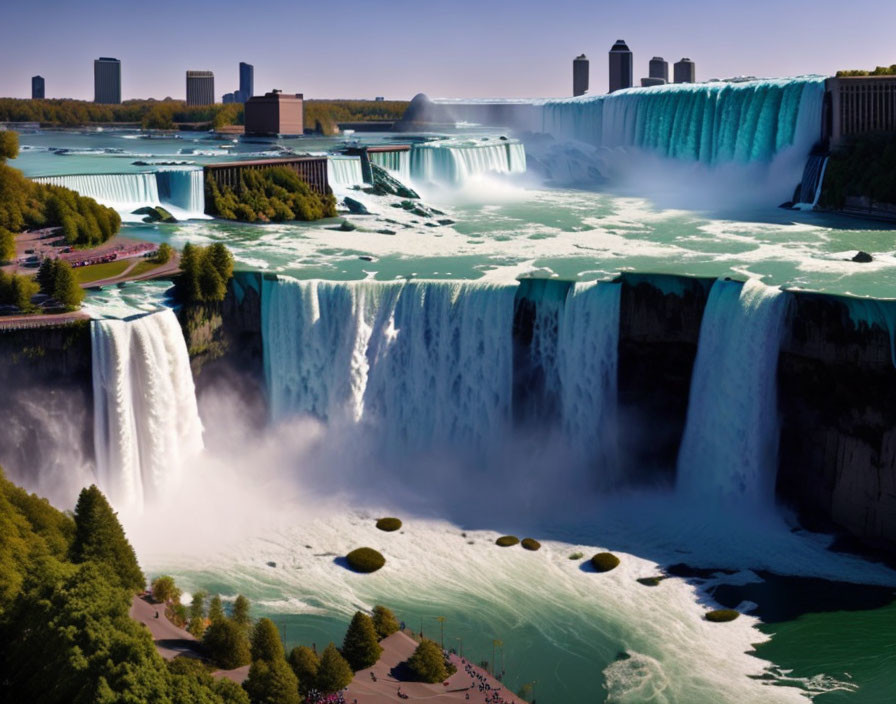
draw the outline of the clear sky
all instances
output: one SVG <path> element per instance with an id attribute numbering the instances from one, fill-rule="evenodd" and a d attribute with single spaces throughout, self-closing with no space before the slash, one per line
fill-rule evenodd
<path id="1" fill-rule="evenodd" d="M 175 0 L 9 0 L 0 13 L 0 96 L 30 97 L 30 76 L 45 76 L 47 97 L 93 98 L 92 60 L 103 55 L 122 59 L 122 98 L 184 98 L 186 69 L 213 69 L 217 97 L 238 87 L 238 61 L 255 65 L 255 93 L 277 88 L 309 97 L 408 98 L 421 91 L 433 97 L 545 97 L 571 94 L 571 60 L 582 51 L 591 59 L 591 93 L 607 90 L 607 51 L 616 39 L 625 38 L 634 53 L 636 79 L 647 74 L 648 59 L 657 54 L 672 62 L 686 55 L 696 62 L 698 80 L 739 75 L 782 76 L 896 64 L 896 0 L 663 0 L 438 0 Z"/>

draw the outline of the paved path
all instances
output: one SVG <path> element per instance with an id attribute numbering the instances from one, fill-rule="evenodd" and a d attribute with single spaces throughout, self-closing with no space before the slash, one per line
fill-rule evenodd
<path id="1" fill-rule="evenodd" d="M 165 617 L 164 610 L 164 605 L 151 603 L 140 596 L 135 594 L 132 601 L 130 616 L 147 627 L 159 652 L 165 659 L 170 660 L 180 655 L 186 655 L 199 658 L 199 645 L 195 637 L 187 631 L 176 626 Z"/>

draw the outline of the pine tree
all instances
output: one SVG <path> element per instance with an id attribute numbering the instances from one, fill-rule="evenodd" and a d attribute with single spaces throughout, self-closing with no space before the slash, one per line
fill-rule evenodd
<path id="1" fill-rule="evenodd" d="M 213 623 L 225 619 L 225 616 L 220 595 L 215 594 L 212 598 L 209 605 L 208 615 L 209 621 Z"/>
<path id="2" fill-rule="evenodd" d="M 300 704 L 299 683 L 294 673 L 283 659 L 273 661 L 257 660 L 252 663 L 246 680 L 243 685 L 248 694 L 252 704 Z"/>
<path id="3" fill-rule="evenodd" d="M 71 266 L 66 260 L 57 260 L 55 266 L 53 289 L 52 297 L 69 310 L 74 310 L 79 307 L 85 296 L 84 292 L 78 284 Z"/>
<path id="4" fill-rule="evenodd" d="M 416 649 L 412 656 L 408 659 L 407 664 L 418 680 L 429 683 L 436 683 L 445 680 L 449 675 L 445 662 L 444 654 L 438 644 L 425 638 Z"/>
<path id="5" fill-rule="evenodd" d="M 306 646 L 296 646 L 289 654 L 288 661 L 298 679 L 300 692 L 305 693 L 315 686 L 320 666 L 320 659 L 316 652 Z"/>
<path id="6" fill-rule="evenodd" d="M 372 620 L 377 633 L 381 640 L 398 631 L 400 626 L 393 612 L 388 608 L 382 605 L 376 605 L 373 610 Z"/>
<path id="7" fill-rule="evenodd" d="M 372 666 L 379 658 L 382 652 L 382 648 L 377 641 L 377 635 L 372 619 L 360 611 L 355 613 L 344 638 L 342 654 L 355 672 Z"/>
<path id="8" fill-rule="evenodd" d="M 352 670 L 349 664 L 342 656 L 331 642 L 322 654 L 316 680 L 316 687 L 320 690 L 327 693 L 340 691 L 349 685 L 353 678 Z"/>
<path id="9" fill-rule="evenodd" d="M 252 661 L 263 660 L 271 662 L 284 659 L 284 649 L 277 626 L 269 618 L 262 618 L 256 624 L 252 634 L 251 645 Z"/>
<path id="10" fill-rule="evenodd" d="M 104 496 L 96 486 L 92 486 L 82 490 L 75 509 L 75 517 L 76 532 L 71 551 L 73 562 L 93 561 L 104 564 L 116 574 L 122 586 L 135 592 L 145 589 L 146 580 L 138 564 L 134 550 L 128 541 L 115 513 Z"/>
<path id="11" fill-rule="evenodd" d="M 237 597 L 234 603 L 231 618 L 233 621 L 242 627 L 248 629 L 251 624 L 251 620 L 249 614 L 250 605 L 249 601 L 244 595 L 240 594 Z"/>

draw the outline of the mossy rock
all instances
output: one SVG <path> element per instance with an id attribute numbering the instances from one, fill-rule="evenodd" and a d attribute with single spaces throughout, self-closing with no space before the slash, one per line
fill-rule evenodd
<path id="1" fill-rule="evenodd" d="M 582 552 L 575 552 L 571 554 L 570 554 L 568 558 L 570 560 L 578 560 L 585 556 Z"/>
<path id="2" fill-rule="evenodd" d="M 402 526 L 402 521 L 395 517 L 385 517 L 377 520 L 376 523 L 376 528 L 385 532 L 393 532 L 399 530 Z"/>
<path id="3" fill-rule="evenodd" d="M 612 570 L 618 566 L 620 562 L 619 558 L 613 554 L 608 552 L 602 552 L 594 555 L 591 559 L 592 566 L 599 572 L 607 572 Z"/>
<path id="4" fill-rule="evenodd" d="M 376 571 L 383 567 L 386 561 L 383 555 L 376 550 L 368 547 L 363 547 L 354 550 L 346 555 L 346 560 L 350 568 L 356 572 L 365 573 L 371 573 Z"/>
<path id="5" fill-rule="evenodd" d="M 637 582 L 645 586 L 654 587 L 658 586 L 662 580 L 666 578 L 665 576 L 651 576 L 653 577 L 638 578 Z"/>
<path id="6" fill-rule="evenodd" d="M 532 551 L 536 551 L 540 549 L 541 545 L 537 540 L 530 538 L 524 538 L 521 542 L 522 548 Z"/>
<path id="7" fill-rule="evenodd" d="M 517 545 L 520 541 L 516 536 L 507 535 L 498 538 L 495 542 L 497 546 L 506 547 Z"/>
<path id="8" fill-rule="evenodd" d="M 738 611 L 731 609 L 718 609 L 706 613 L 705 617 L 707 621 L 718 623 L 732 621 L 739 617 L 740 613 Z"/>

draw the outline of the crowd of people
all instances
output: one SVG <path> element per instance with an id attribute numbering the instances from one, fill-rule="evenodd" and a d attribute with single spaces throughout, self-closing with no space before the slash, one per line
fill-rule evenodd
<path id="1" fill-rule="evenodd" d="M 470 663 L 463 659 L 461 661 L 464 665 L 464 672 L 471 677 L 470 689 L 481 693 L 485 693 L 485 700 L 486 704 L 512 704 L 512 701 L 505 699 L 501 693 L 501 687 L 493 687 L 484 673 L 478 669 L 473 667 Z M 470 697 L 469 691 L 465 697 L 468 701 Z"/>

